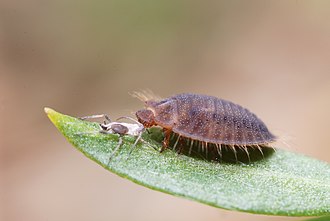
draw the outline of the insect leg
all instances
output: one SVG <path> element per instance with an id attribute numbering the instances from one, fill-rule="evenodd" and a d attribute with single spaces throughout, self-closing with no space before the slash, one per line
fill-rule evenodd
<path id="1" fill-rule="evenodd" d="M 119 140 L 117 145 L 115 149 L 113 151 L 109 157 L 108 163 L 107 166 L 109 166 L 111 160 L 114 155 L 119 149 L 122 145 L 123 141 L 123 140 L 122 136 L 119 136 Z"/>
<path id="2" fill-rule="evenodd" d="M 165 134 L 164 138 L 163 143 L 162 141 L 163 145 L 161 149 L 160 152 L 162 152 L 168 147 L 171 133 L 171 130 L 165 129 L 164 130 L 164 136 Z"/>
<path id="3" fill-rule="evenodd" d="M 140 132 L 132 147 L 129 153 L 129 155 L 132 153 L 136 146 L 139 140 L 141 140 L 142 136 L 142 132 Z"/>
<path id="4" fill-rule="evenodd" d="M 184 147 L 188 145 L 189 143 L 189 139 L 184 139 L 180 138 L 179 143 L 180 146 L 179 151 L 178 153 L 181 154 L 184 149 Z"/>
<path id="5" fill-rule="evenodd" d="M 158 147 L 154 145 L 151 145 L 149 142 L 145 141 L 141 136 L 141 139 L 140 140 L 148 146 L 153 148 L 154 150 L 158 150 Z"/>

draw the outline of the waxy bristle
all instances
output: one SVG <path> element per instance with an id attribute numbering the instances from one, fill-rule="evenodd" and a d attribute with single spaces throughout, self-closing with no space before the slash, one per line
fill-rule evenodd
<path id="1" fill-rule="evenodd" d="M 161 100 L 161 97 L 157 95 L 149 89 L 145 89 L 147 90 L 135 91 L 129 94 L 132 96 L 139 99 L 140 100 L 144 102 L 152 100 L 156 101 Z"/>

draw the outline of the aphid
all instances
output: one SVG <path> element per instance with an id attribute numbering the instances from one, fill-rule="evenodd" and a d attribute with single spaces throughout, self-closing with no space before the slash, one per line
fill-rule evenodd
<path id="1" fill-rule="evenodd" d="M 180 139 L 188 139 L 188 144 L 190 140 L 190 146 L 189 153 L 191 153 L 191 149 L 194 143 L 198 143 L 202 150 L 208 151 L 211 146 L 216 149 L 221 158 L 221 148 L 229 146 L 233 151 L 237 161 L 236 148 L 240 148 L 244 150 L 249 158 L 248 148 L 258 148 L 261 153 L 263 153 L 261 147 L 276 141 L 276 137 L 270 132 L 266 126 L 257 116 L 241 106 L 225 100 L 216 97 L 196 94 L 180 94 L 164 99 L 159 100 L 151 98 L 148 94 L 140 93 L 133 94 L 145 103 L 146 108 L 136 112 L 136 116 L 139 122 L 146 128 L 154 126 L 159 126 L 163 128 L 164 134 L 163 146 L 161 152 L 168 148 L 171 134 L 175 134 L 178 138 L 173 147 L 174 149 Z"/>
<path id="2" fill-rule="evenodd" d="M 103 117 L 107 120 L 100 124 L 99 125 L 101 129 L 99 132 L 105 134 L 120 134 L 118 143 L 116 147 L 110 155 L 108 163 L 109 163 L 114 155 L 122 145 L 123 143 L 123 138 L 121 138 L 125 135 L 130 135 L 136 137 L 137 137 L 130 151 L 130 153 L 132 152 L 136 145 L 141 139 L 142 141 L 142 135 L 145 129 L 143 125 L 134 119 L 130 117 L 121 117 L 117 119 L 117 121 L 121 119 L 127 119 L 132 121 L 136 123 L 132 124 L 133 123 L 118 122 L 112 122 L 110 118 L 105 114 L 99 114 L 101 115 L 96 115 L 81 117 L 82 120 L 88 119 L 101 118 Z"/>

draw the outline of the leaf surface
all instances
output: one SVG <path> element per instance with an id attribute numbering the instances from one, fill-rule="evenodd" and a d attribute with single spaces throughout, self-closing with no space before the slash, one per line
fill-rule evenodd
<path id="1" fill-rule="evenodd" d="M 263 157 L 259 151 L 251 150 L 249 162 L 243 155 L 247 153 L 238 153 L 238 161 L 232 160 L 232 151 L 224 150 L 222 162 L 218 162 L 194 155 L 191 156 L 177 153 L 169 149 L 160 153 L 150 146 L 161 147 L 162 132 L 158 128 L 152 129 L 150 134 L 145 133 L 143 137 L 146 142 L 140 142 L 130 155 L 129 153 L 136 137 L 123 136 L 124 141 L 122 146 L 109 163 L 109 157 L 118 143 L 119 134 L 107 135 L 99 133 L 99 124 L 80 120 L 76 118 L 61 114 L 49 108 L 44 109 L 52 122 L 70 143 L 89 158 L 113 173 L 139 184 L 155 190 L 201 202 L 215 207 L 252 213 L 291 216 L 318 216 L 330 214 L 330 167 L 327 163 L 298 154 L 279 149 L 275 151 L 265 149 Z"/>

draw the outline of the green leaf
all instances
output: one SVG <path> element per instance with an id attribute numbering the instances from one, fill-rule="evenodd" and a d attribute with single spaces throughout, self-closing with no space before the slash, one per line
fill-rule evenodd
<path id="1" fill-rule="evenodd" d="M 150 146 L 161 147 L 162 134 L 160 129 L 152 129 L 150 134 L 145 133 L 143 137 L 145 141 L 138 144 L 131 154 L 129 154 L 135 137 L 126 135 L 122 146 L 109 163 L 109 157 L 118 143 L 119 135 L 107 135 L 99 133 L 99 124 L 85 121 L 58 113 L 51 109 L 45 108 L 49 118 L 63 135 L 80 151 L 88 157 L 108 170 L 132 181 L 152 189 L 197 201 L 216 207 L 232 210 L 243 211 L 252 213 L 291 216 L 318 216 L 330 214 L 330 164 L 280 149 L 275 152 L 270 149 L 264 149 L 264 157 L 258 151 L 250 150 L 250 161 L 242 153 L 238 152 L 238 161 L 233 158 L 233 153 L 229 150 L 223 152 L 222 162 L 217 162 L 197 154 L 188 155 L 182 154 L 178 155 L 175 151 L 168 149 L 161 154 Z"/>

